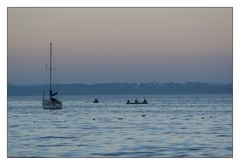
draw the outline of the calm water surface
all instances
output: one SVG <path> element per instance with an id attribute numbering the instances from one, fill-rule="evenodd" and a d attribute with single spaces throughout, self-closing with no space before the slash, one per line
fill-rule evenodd
<path id="1" fill-rule="evenodd" d="M 137 96 L 109 95 L 107 96 L 63 96 L 60 98 L 63 102 L 64 106 L 63 110 L 43 110 L 41 106 L 41 96 L 8 96 L 8 157 L 232 157 L 232 95 L 161 95 Z M 149 105 L 125 105 L 127 99 L 133 100 L 136 98 L 142 99 L 145 98 L 149 101 Z M 98 98 L 100 102 L 98 105 L 91 102 L 94 98 Z"/>

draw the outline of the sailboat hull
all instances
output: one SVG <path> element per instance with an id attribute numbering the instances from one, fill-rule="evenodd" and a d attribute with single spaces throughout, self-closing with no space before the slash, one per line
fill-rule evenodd
<path id="1" fill-rule="evenodd" d="M 44 100 L 42 104 L 43 109 L 54 109 L 52 110 L 62 109 L 62 103 L 60 101 L 56 102 L 53 102 L 49 100 Z"/>

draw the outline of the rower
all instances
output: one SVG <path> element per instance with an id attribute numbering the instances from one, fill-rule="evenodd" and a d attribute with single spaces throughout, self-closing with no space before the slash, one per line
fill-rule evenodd
<path id="1" fill-rule="evenodd" d="M 137 105 L 138 101 L 136 98 L 134 103 L 136 103 Z"/>
<path id="2" fill-rule="evenodd" d="M 98 99 L 96 99 L 92 102 L 95 103 L 99 103 Z"/>
<path id="3" fill-rule="evenodd" d="M 145 98 L 143 102 L 144 104 L 148 104 L 148 103 Z"/>

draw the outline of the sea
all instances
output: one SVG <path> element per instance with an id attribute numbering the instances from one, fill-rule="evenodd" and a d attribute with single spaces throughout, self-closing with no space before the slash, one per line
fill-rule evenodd
<path id="1" fill-rule="evenodd" d="M 42 96 L 8 96 L 8 137 L 7 154 L 9 158 L 18 157 L 59 158 L 57 157 L 72 158 L 96 158 L 103 157 L 108 158 L 112 157 L 117 158 L 140 158 L 138 157 L 149 158 L 153 157 L 162 158 L 180 158 L 185 157 L 192 158 L 233 157 L 233 130 L 232 94 L 173 95 L 82 95 L 64 96 L 58 97 L 63 103 L 63 110 L 43 110 L 41 104 Z M 134 101 L 135 97 L 141 101 L 146 98 L 149 104 L 133 105 L 126 104 L 126 100 Z M 99 99 L 100 103 L 92 103 L 95 98 Z"/>

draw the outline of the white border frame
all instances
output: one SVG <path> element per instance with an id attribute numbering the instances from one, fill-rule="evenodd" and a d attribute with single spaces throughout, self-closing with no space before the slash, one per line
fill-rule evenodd
<path id="1" fill-rule="evenodd" d="M 240 49 L 239 42 L 240 36 L 239 32 L 240 26 L 239 24 L 240 20 L 240 0 L 117 0 L 67 0 L 63 1 L 57 0 L 1 0 L 0 5 L 0 65 L 1 69 L 0 80 L 0 86 L 1 94 L 0 92 L 1 109 L 0 120 L 1 124 L 0 133 L 1 137 L 0 144 L 0 155 L 1 163 L 12 164 L 21 164 L 23 163 L 27 165 L 38 164 L 65 164 L 78 164 L 79 162 L 89 164 L 127 164 L 125 163 L 134 164 L 144 164 L 148 163 L 155 164 L 163 163 L 172 164 L 210 164 L 228 164 L 226 163 L 235 164 L 239 164 L 240 160 L 240 101 L 237 100 L 240 99 Z M 188 158 L 184 159 L 178 158 L 150 158 L 152 159 L 144 158 L 137 159 L 127 158 L 122 159 L 118 158 L 109 159 L 105 158 L 96 158 L 92 159 L 88 158 L 58 158 L 60 159 L 49 158 L 45 159 L 39 158 L 30 159 L 32 158 L 7 158 L 7 7 L 233 7 L 233 84 L 233 158 Z"/>

